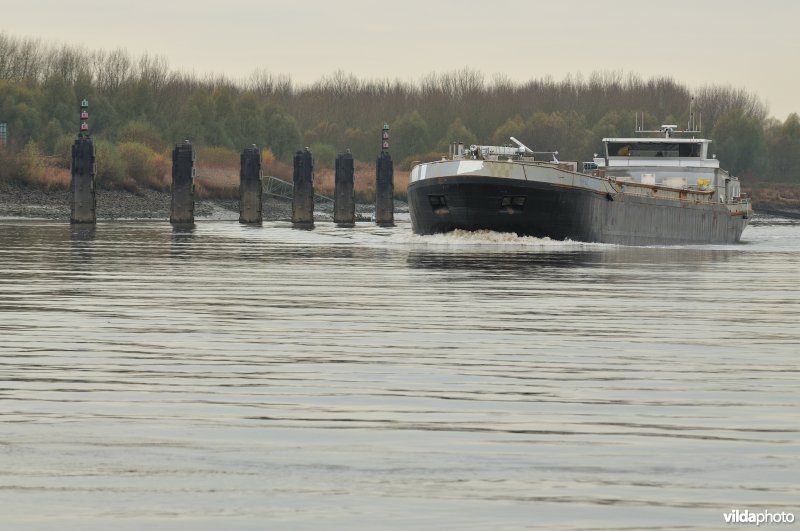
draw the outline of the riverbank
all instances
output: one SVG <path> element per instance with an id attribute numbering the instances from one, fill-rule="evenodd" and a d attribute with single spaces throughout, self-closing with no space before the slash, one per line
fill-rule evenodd
<path id="1" fill-rule="evenodd" d="M 50 219 L 69 219 L 69 191 L 64 189 L 45 189 L 18 184 L 0 183 L 0 217 L 12 217 Z M 97 189 L 97 218 L 106 220 L 123 219 L 170 219 L 170 192 L 145 189 L 134 191 Z M 800 190 L 783 187 L 778 190 L 774 188 L 757 188 L 750 191 L 754 210 L 757 214 L 800 219 Z M 238 220 L 239 208 L 238 199 L 219 197 L 196 199 L 195 208 L 195 218 L 201 220 Z M 265 221 L 291 221 L 291 199 L 264 195 L 263 214 Z M 315 218 L 321 221 L 333 220 L 333 203 L 325 202 L 315 204 Z M 357 203 L 356 208 L 357 219 L 370 219 L 374 212 L 374 205 Z M 404 203 L 395 202 L 399 212 L 406 208 Z"/>
<path id="2" fill-rule="evenodd" d="M 70 211 L 70 202 L 69 191 L 61 189 L 47 190 L 20 185 L 0 183 L 0 217 L 51 219 L 69 219 Z M 146 189 L 134 191 L 98 189 L 96 194 L 97 210 L 97 218 L 106 220 L 125 219 L 169 219 L 171 197 L 169 192 Z M 238 199 L 222 198 L 204 198 L 195 200 L 195 218 L 199 220 L 238 220 L 239 212 Z M 264 195 L 263 208 L 264 221 L 291 221 L 291 199 Z M 328 202 L 315 204 L 315 219 L 322 221 L 333 220 L 333 204 Z M 371 219 L 374 212 L 374 205 L 364 204 L 356 204 L 356 219 Z"/>
<path id="3" fill-rule="evenodd" d="M 760 214 L 796 219 L 800 219 L 800 185 L 759 183 L 753 186 L 747 187 L 743 187 L 743 191 L 747 193 L 751 198 L 754 211 Z"/>

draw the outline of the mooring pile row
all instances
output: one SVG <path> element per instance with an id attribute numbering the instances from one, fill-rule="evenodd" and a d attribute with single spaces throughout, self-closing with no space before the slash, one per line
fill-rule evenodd
<path id="1" fill-rule="evenodd" d="M 72 147 L 71 168 L 71 210 L 70 221 L 74 224 L 96 223 L 96 169 L 95 150 L 88 126 L 88 101 L 82 100 L 80 117 L 80 131 Z M 190 141 L 186 140 L 174 148 L 172 154 L 172 173 L 170 222 L 174 224 L 193 224 L 195 199 L 195 151 Z M 258 224 L 262 223 L 263 180 L 261 151 L 255 144 L 241 151 L 240 161 L 239 205 L 240 209 L 239 222 L 248 224 Z M 294 154 L 293 168 L 292 223 L 299 228 L 313 228 L 314 208 L 314 160 L 311 152 L 306 148 Z M 334 222 L 344 226 L 355 226 L 354 173 L 354 157 L 349 151 L 336 156 L 335 171 Z M 382 135 L 382 149 L 376 161 L 376 207 L 375 222 L 380 225 L 392 225 L 394 221 L 393 212 L 393 164 L 388 149 L 388 124 L 384 124 Z"/>

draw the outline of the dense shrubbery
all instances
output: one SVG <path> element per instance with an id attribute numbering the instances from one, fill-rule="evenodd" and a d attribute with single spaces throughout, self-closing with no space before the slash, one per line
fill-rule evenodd
<path id="1" fill-rule="evenodd" d="M 127 167 L 116 145 L 107 140 L 101 140 L 94 141 L 95 148 L 96 164 L 96 177 L 98 185 L 107 188 L 124 187 L 126 179 Z"/>
<path id="2" fill-rule="evenodd" d="M 128 122 L 118 130 L 116 137 L 118 142 L 135 142 L 146 146 L 155 151 L 159 151 L 163 149 L 164 143 L 160 133 L 153 124 L 142 120 L 133 120 Z"/>
<path id="3" fill-rule="evenodd" d="M 227 147 L 213 146 L 202 146 L 197 149 L 196 157 L 205 165 L 212 166 L 219 166 L 228 167 L 239 165 L 240 153 Z"/>
<path id="4" fill-rule="evenodd" d="M 335 147 L 329 144 L 317 142 L 310 145 L 310 150 L 313 154 L 316 167 L 325 167 L 329 168 L 333 167 L 337 155 L 337 151 Z"/>
<path id="5" fill-rule="evenodd" d="M 27 184 L 46 189 L 66 189 L 69 182 L 69 172 L 63 168 L 59 168 L 54 165 L 48 165 L 38 145 L 31 141 L 26 144 L 21 150 L 12 150 L 0 144 L 0 186 L 6 183 Z"/>
<path id="6" fill-rule="evenodd" d="M 171 162 L 164 156 L 154 151 L 147 145 L 137 142 L 125 142 L 118 146 L 119 155 L 126 167 L 126 176 L 137 184 L 156 189 L 164 189 L 168 188 L 167 172 L 171 170 Z"/>
<path id="7" fill-rule="evenodd" d="M 170 71 L 163 59 L 145 55 L 137 59 L 122 50 L 90 52 L 79 48 L 47 46 L 36 40 L 14 38 L 0 32 L 0 122 L 7 122 L 13 151 L 20 154 L 31 140 L 45 155 L 55 155 L 62 165 L 76 125 L 77 101 L 89 98 L 92 132 L 98 143 L 98 173 L 105 185 L 125 185 L 133 180 L 158 187 L 171 146 L 188 138 L 198 147 L 198 163 L 237 166 L 239 150 L 254 143 L 269 149 L 279 163 L 290 162 L 295 150 L 312 146 L 320 165 L 331 165 L 335 153 L 350 148 L 357 159 L 371 163 L 380 149 L 380 131 L 385 120 L 391 122 L 391 150 L 401 170 L 411 162 L 446 153 L 449 142 L 504 143 L 513 135 L 537 151 L 559 150 L 561 160 L 586 160 L 602 148 L 601 137 L 632 135 L 635 111 L 645 112 L 645 123 L 653 128 L 662 123 L 687 124 L 691 95 L 689 89 L 668 78 L 643 79 L 615 72 L 595 73 L 586 78 L 570 77 L 558 82 L 547 78 L 516 84 L 499 77 L 487 83 L 480 73 L 468 70 L 426 76 L 415 84 L 385 80 L 365 81 L 339 72 L 308 86 L 294 86 L 290 79 L 258 71 L 246 82 L 234 83 L 224 78 L 200 78 Z M 711 86 L 695 91 L 695 108 L 723 166 L 742 176 L 782 182 L 800 182 L 800 119 L 794 113 L 784 122 L 769 118 L 765 104 L 751 93 L 731 87 Z"/>
<path id="8" fill-rule="evenodd" d="M 0 145 L 0 180 L 9 181 L 31 182 L 32 183 L 40 181 L 44 175 L 45 167 L 44 161 L 41 153 L 36 143 L 32 142 L 28 142 L 21 151 L 15 151 Z"/>

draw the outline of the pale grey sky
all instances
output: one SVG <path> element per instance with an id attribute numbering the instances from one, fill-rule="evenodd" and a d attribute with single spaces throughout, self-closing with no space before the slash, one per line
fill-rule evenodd
<path id="1" fill-rule="evenodd" d="M 561 80 L 565 75 L 603 70 L 631 72 L 647 77 L 663 74 L 691 87 L 712 83 L 748 88 L 767 101 L 772 115 L 781 119 L 799 110 L 800 0 L 608 0 L 601 2 L 572 0 L 526 1 L 357 0 L 286 2 L 267 0 L 173 0 L 169 1 L 65 0 L 0 0 L 0 30 L 14 36 L 37 36 L 46 41 L 106 49 L 122 47 L 135 54 L 146 52 L 165 56 L 174 69 L 245 78 L 257 68 L 291 76 L 298 83 L 312 82 L 339 69 L 363 78 L 398 78 L 412 82 L 431 72 L 449 71 L 467 66 L 491 76 L 497 72 L 518 81 L 547 76 Z"/>

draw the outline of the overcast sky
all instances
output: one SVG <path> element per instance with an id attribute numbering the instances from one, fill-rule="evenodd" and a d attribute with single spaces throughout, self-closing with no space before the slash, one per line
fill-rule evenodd
<path id="1" fill-rule="evenodd" d="M 102 49 L 124 48 L 135 54 L 146 52 L 165 56 L 172 68 L 193 72 L 223 74 L 236 79 L 244 78 L 258 68 L 290 76 L 296 83 L 312 82 L 339 69 L 363 78 L 398 78 L 413 82 L 428 73 L 456 70 L 466 66 L 484 72 L 489 80 L 496 72 L 518 81 L 548 76 L 561 80 L 565 75 L 603 70 L 634 72 L 646 77 L 665 75 L 691 87 L 712 83 L 751 89 L 767 102 L 772 115 L 783 120 L 791 112 L 799 111 L 800 1 L 790 0 L 607 0 L 603 2 L 570 0 L 528 1 L 341 0 L 337 1 L 207 0 L 128 1 L 0 0 L 0 30 L 12 36 L 34 36 L 53 43 L 67 43 Z"/>

